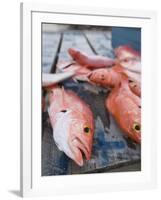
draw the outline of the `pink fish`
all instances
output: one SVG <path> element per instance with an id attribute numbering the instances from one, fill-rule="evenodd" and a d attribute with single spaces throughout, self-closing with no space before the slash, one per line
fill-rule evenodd
<path id="1" fill-rule="evenodd" d="M 53 127 L 53 136 L 56 144 L 60 151 L 62 151 L 69 157 L 76 162 L 79 166 L 83 166 L 83 159 L 84 155 L 87 160 L 90 160 L 91 154 L 93 141 L 94 129 L 94 119 L 93 114 L 89 106 L 82 100 L 71 90 L 66 90 L 57 86 L 50 90 L 49 97 L 49 107 L 48 111 L 52 127 Z"/>
<path id="2" fill-rule="evenodd" d="M 141 58 L 140 53 L 136 51 L 130 47 L 126 45 L 122 45 L 115 49 L 115 51 L 116 59 L 112 59 L 110 58 L 97 55 L 91 55 L 93 56 L 88 55 L 82 51 L 73 48 L 69 48 L 68 51 L 69 55 L 76 61 L 71 63 L 72 62 L 62 62 L 57 65 L 57 68 L 62 72 L 74 72 L 75 74 L 73 78 L 75 80 L 80 80 L 90 82 L 89 78 L 88 78 L 91 73 L 95 70 L 99 68 L 100 68 L 102 73 L 104 71 L 105 75 L 108 71 L 109 69 L 110 73 L 113 73 L 111 77 L 117 81 L 115 77 L 115 72 L 114 74 L 112 69 L 115 63 L 122 66 L 122 67 L 121 71 L 125 71 L 124 72 L 129 78 L 129 86 L 132 91 L 135 94 L 140 97 L 141 95 Z M 97 83 L 99 84 L 99 82 L 97 79 Z"/>
<path id="3" fill-rule="evenodd" d="M 129 46 L 128 45 L 125 45 L 117 47 L 114 51 L 116 56 L 117 62 L 123 66 L 125 68 L 136 73 L 141 73 L 141 57 L 140 53 Z"/>
<path id="4" fill-rule="evenodd" d="M 91 70 L 87 68 L 82 66 L 79 64 L 75 62 L 72 62 L 62 61 L 57 64 L 57 69 L 59 72 L 68 73 L 73 72 L 74 76 L 72 77 L 76 80 L 88 81 L 87 75 L 91 72 Z"/>
<path id="5" fill-rule="evenodd" d="M 106 98 L 106 102 L 105 103 L 106 107 L 114 117 L 118 123 L 119 125 L 129 138 L 140 144 L 141 142 L 141 100 L 139 96 L 140 95 L 135 95 L 136 90 L 135 92 L 131 90 L 134 88 L 130 88 L 128 76 L 127 76 L 122 67 L 123 66 L 117 65 L 110 69 L 105 69 L 105 68 L 93 70 L 89 76 L 90 81 L 105 87 L 111 87 L 111 91 L 110 95 Z"/>
<path id="6" fill-rule="evenodd" d="M 127 45 L 124 45 L 120 46 L 114 49 L 116 50 L 114 50 L 115 52 L 116 57 L 120 60 L 123 60 L 128 58 L 131 59 L 129 58 L 134 59 L 132 58 L 136 59 L 140 59 L 141 57 L 140 53 L 129 46 Z"/>
<path id="7" fill-rule="evenodd" d="M 115 64 L 115 60 L 108 57 L 101 56 L 97 55 L 89 55 L 83 52 L 78 50 L 78 49 L 73 48 L 69 48 L 68 51 L 69 55 L 74 59 L 72 60 L 76 60 L 77 63 L 83 66 L 90 68 L 99 68 L 110 66 Z"/>

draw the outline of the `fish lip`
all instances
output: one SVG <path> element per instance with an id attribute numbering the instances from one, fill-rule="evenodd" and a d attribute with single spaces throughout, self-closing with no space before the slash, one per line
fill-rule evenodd
<path id="1" fill-rule="evenodd" d="M 75 143 L 76 140 L 74 140 L 70 142 L 73 142 L 71 143 L 72 147 L 70 146 L 72 153 L 73 151 L 73 156 L 71 157 L 74 162 L 75 160 L 75 164 L 76 162 L 79 166 L 83 166 L 84 163 L 81 149 L 76 146 L 78 145 L 72 143 Z"/>
<path id="2" fill-rule="evenodd" d="M 80 162 L 76 161 L 76 162 L 79 166 L 83 166 L 84 162 L 82 157 L 82 160 Z"/>
<path id="3" fill-rule="evenodd" d="M 141 136 L 142 135 L 138 134 L 136 135 L 136 139 L 135 139 L 137 143 L 139 143 L 140 145 L 141 141 Z"/>
<path id="4" fill-rule="evenodd" d="M 85 156 L 85 157 L 88 161 L 90 158 L 90 154 L 91 154 L 89 149 L 87 147 L 79 137 L 75 137 L 72 141 L 72 143 L 76 143 L 76 149 L 77 147 L 80 151 L 82 155 L 82 158 L 84 154 Z"/>
<path id="5" fill-rule="evenodd" d="M 82 153 L 80 149 L 78 147 L 78 150 L 81 155 L 81 160 L 78 161 L 77 159 L 72 159 L 81 167 L 82 167 L 84 163 Z"/>
<path id="6" fill-rule="evenodd" d="M 100 87 L 102 85 L 100 83 L 96 82 L 95 77 L 95 73 L 91 72 L 87 75 L 87 81 L 92 84 Z"/>

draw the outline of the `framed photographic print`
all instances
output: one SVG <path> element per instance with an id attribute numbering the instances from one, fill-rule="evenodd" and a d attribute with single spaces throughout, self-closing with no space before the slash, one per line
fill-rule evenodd
<path id="1" fill-rule="evenodd" d="M 156 183 L 156 160 L 155 109 L 152 105 L 155 94 L 155 67 L 156 53 L 155 30 L 156 16 L 155 12 L 148 11 L 119 10 L 104 8 L 92 8 L 37 4 L 21 4 L 21 192 L 22 196 L 36 196 L 45 195 L 86 193 L 153 188 Z"/>

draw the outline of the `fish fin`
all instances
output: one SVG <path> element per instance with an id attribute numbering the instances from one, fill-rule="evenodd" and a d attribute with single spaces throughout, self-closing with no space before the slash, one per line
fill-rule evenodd
<path id="1" fill-rule="evenodd" d="M 63 81 L 68 79 L 74 76 L 75 72 L 73 71 L 69 71 L 71 72 L 55 73 L 57 74 L 43 73 L 42 76 L 42 87 L 45 89 L 56 87 L 54 86 L 57 85 L 57 83 L 63 82 Z"/>

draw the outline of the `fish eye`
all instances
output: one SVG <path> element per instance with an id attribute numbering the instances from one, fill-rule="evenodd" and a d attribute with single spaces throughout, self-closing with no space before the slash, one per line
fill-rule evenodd
<path id="1" fill-rule="evenodd" d="M 127 81 L 130 83 L 134 82 L 130 79 Z"/>
<path id="2" fill-rule="evenodd" d="M 138 123 L 134 123 L 133 126 L 133 130 L 137 132 L 140 132 L 141 128 L 141 125 Z"/>
<path id="3" fill-rule="evenodd" d="M 89 133 L 90 132 L 90 128 L 86 126 L 85 128 L 84 126 L 84 131 L 85 133 Z"/>
<path id="4" fill-rule="evenodd" d="M 68 111 L 66 110 L 62 110 L 59 112 L 63 112 L 64 113 Z"/>
<path id="5" fill-rule="evenodd" d="M 101 74 L 101 80 L 105 80 L 104 74 Z"/>
<path id="6" fill-rule="evenodd" d="M 128 62 L 128 59 L 126 58 L 122 61 L 127 62 Z"/>

